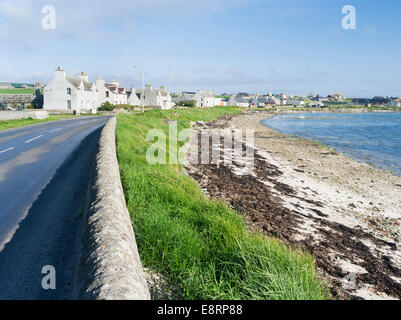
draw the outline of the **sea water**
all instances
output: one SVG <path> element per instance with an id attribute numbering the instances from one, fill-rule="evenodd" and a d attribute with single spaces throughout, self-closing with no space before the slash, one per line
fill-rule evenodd
<path id="1" fill-rule="evenodd" d="M 264 125 L 283 133 L 314 140 L 334 149 L 359 161 L 367 163 L 389 170 L 401 177 L 401 113 L 391 112 L 349 113 L 325 113 L 317 112 L 313 113 L 281 114 L 269 119 L 262 121 Z"/>

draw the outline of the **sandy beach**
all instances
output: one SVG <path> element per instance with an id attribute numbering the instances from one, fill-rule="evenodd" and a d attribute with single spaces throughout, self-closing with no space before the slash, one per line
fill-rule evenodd
<path id="1" fill-rule="evenodd" d="M 222 200 L 242 214 L 247 222 L 250 230 L 267 234 L 281 239 L 290 245 L 308 251 L 315 257 L 317 269 L 329 288 L 334 298 L 345 299 L 401 299 L 401 254 L 399 247 L 401 240 L 401 178 L 387 171 L 354 160 L 314 142 L 282 134 L 264 126 L 259 122 L 275 115 L 262 112 L 255 112 L 236 116 L 223 118 L 206 125 L 195 126 L 194 130 L 219 130 L 224 128 L 255 129 L 255 168 L 251 174 L 241 171 L 242 163 L 234 160 L 232 165 L 217 164 L 197 165 L 188 165 L 187 170 L 208 196 Z"/>

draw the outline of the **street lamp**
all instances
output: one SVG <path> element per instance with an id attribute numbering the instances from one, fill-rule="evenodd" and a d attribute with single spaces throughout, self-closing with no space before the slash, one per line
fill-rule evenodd
<path id="1" fill-rule="evenodd" d="M 142 112 L 146 111 L 144 109 L 144 94 L 145 88 L 144 73 L 144 69 L 137 66 L 134 66 L 134 69 L 138 69 L 138 70 L 142 71 L 142 92 L 141 96 Z"/>

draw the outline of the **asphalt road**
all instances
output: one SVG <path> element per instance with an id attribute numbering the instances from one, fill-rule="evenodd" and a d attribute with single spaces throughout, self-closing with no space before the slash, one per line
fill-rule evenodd
<path id="1" fill-rule="evenodd" d="M 75 280 L 78 268 L 81 233 L 83 225 L 82 213 L 87 200 L 87 193 L 90 183 L 93 162 L 95 157 L 100 133 L 108 118 L 89 117 L 51 122 L 4 131 L 0 131 L 0 299 L 74 299 L 76 292 Z M 47 265 L 54 266 L 56 273 L 56 290 L 46 290 L 42 289 L 42 279 L 47 275 L 42 273 L 42 268 Z"/>

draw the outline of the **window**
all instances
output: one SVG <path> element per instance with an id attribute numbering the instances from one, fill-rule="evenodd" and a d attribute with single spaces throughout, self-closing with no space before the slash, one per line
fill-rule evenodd
<path id="1" fill-rule="evenodd" d="M 70 111 L 71 107 L 71 100 L 67 100 L 67 107 Z"/>
<path id="2" fill-rule="evenodd" d="M 109 98 L 109 91 L 106 91 L 105 93 L 105 97 L 108 98 Z"/>
<path id="3" fill-rule="evenodd" d="M 70 95 L 71 95 L 71 88 L 67 88 L 67 94 Z"/>

